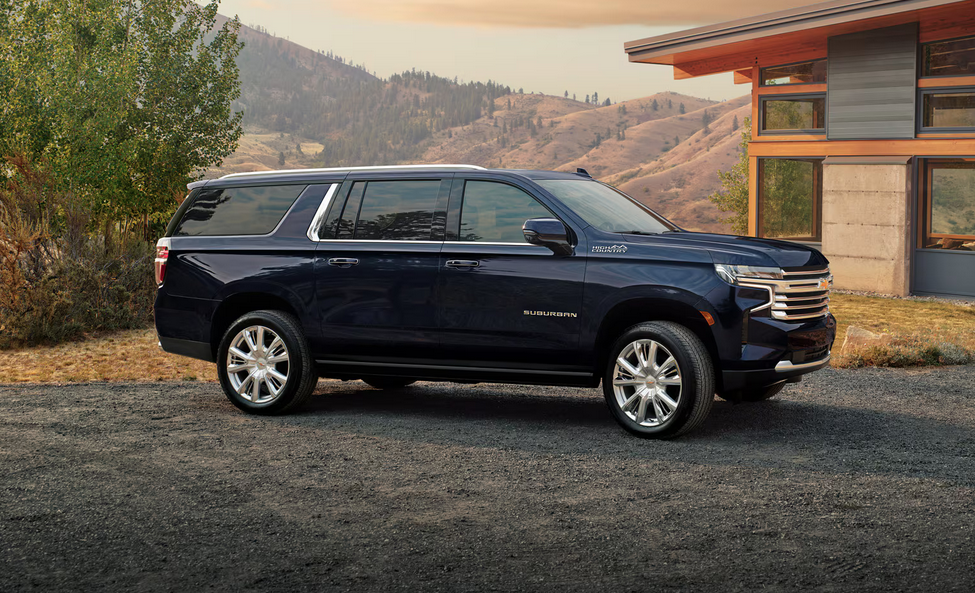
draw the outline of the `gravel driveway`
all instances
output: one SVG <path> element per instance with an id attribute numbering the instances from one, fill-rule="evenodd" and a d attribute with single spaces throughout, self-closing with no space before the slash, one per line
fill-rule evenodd
<path id="1" fill-rule="evenodd" d="M 973 591 L 975 585 L 975 366 L 924 371 L 869 370 L 817 372 L 769 403 L 734 406 L 719 400 L 702 430 L 672 442 L 641 441 L 615 426 L 598 390 L 487 385 L 420 384 L 410 389 L 382 393 L 357 382 L 322 382 L 310 408 L 294 417 L 245 417 L 228 403 L 213 383 L 0 386 L 0 591 L 32 590 L 507 591 Z"/>

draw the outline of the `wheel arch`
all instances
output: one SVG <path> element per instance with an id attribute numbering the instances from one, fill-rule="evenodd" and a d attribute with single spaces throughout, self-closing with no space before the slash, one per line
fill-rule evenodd
<path id="1" fill-rule="evenodd" d="M 704 344 L 715 370 L 716 379 L 720 382 L 720 374 L 718 366 L 719 357 L 715 338 L 707 321 L 697 308 L 686 302 L 669 298 L 645 296 L 631 298 L 617 303 L 611 307 L 603 317 L 596 334 L 595 342 L 596 376 L 602 376 L 607 364 L 612 344 L 626 329 L 643 322 L 660 321 L 670 321 L 686 327 L 696 335 Z"/>
<path id="2" fill-rule="evenodd" d="M 298 312 L 294 306 L 281 296 L 265 292 L 237 292 L 223 299 L 215 311 L 211 322 L 210 339 L 211 349 L 215 360 L 220 342 L 225 332 L 236 319 L 250 312 L 260 310 L 273 310 L 282 311 L 299 318 Z"/>

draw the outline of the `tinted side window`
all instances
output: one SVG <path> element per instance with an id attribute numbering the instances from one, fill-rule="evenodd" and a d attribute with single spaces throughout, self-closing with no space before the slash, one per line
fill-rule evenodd
<path id="1" fill-rule="evenodd" d="M 465 185 L 465 190 L 461 215 L 461 226 L 460 237 L 461 241 L 524 243 L 524 238 L 522 228 L 526 220 L 534 218 L 545 218 L 553 215 L 530 195 L 515 187 L 500 183 L 480 181 L 468 181 Z"/>
<path id="2" fill-rule="evenodd" d="M 203 190 L 194 201 L 182 219 L 175 235 L 180 236 L 259 235 L 271 232 L 277 225 L 306 186 L 290 185 Z"/>
<path id="3" fill-rule="evenodd" d="M 440 181 L 417 180 L 416 181 L 371 181 L 367 183 L 359 212 L 354 238 L 373 240 L 430 240 L 432 224 L 440 187 Z"/>

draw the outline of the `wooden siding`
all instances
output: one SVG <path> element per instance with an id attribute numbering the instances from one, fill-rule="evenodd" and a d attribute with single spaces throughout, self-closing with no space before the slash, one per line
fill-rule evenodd
<path id="1" fill-rule="evenodd" d="M 918 27 L 916 23 L 829 38 L 828 67 L 828 116 L 827 134 L 830 140 L 913 138 L 915 134 Z"/>

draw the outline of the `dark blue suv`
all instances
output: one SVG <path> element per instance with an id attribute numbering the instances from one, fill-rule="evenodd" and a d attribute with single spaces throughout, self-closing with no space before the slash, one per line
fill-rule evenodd
<path id="1" fill-rule="evenodd" d="M 836 324 L 828 308 L 831 279 L 827 261 L 818 251 L 794 243 L 684 231 L 640 203 L 585 173 L 491 170 L 470 166 L 433 165 L 245 173 L 194 183 L 157 247 L 155 323 L 164 351 L 216 362 L 222 387 L 233 404 L 248 413 L 273 414 L 294 410 L 310 396 L 320 377 L 364 381 L 377 389 L 403 389 L 416 381 L 495 382 L 602 387 L 612 415 L 626 430 L 645 437 L 674 437 L 697 427 L 709 413 L 715 394 L 736 402 L 768 399 L 802 375 L 828 365 Z"/>

